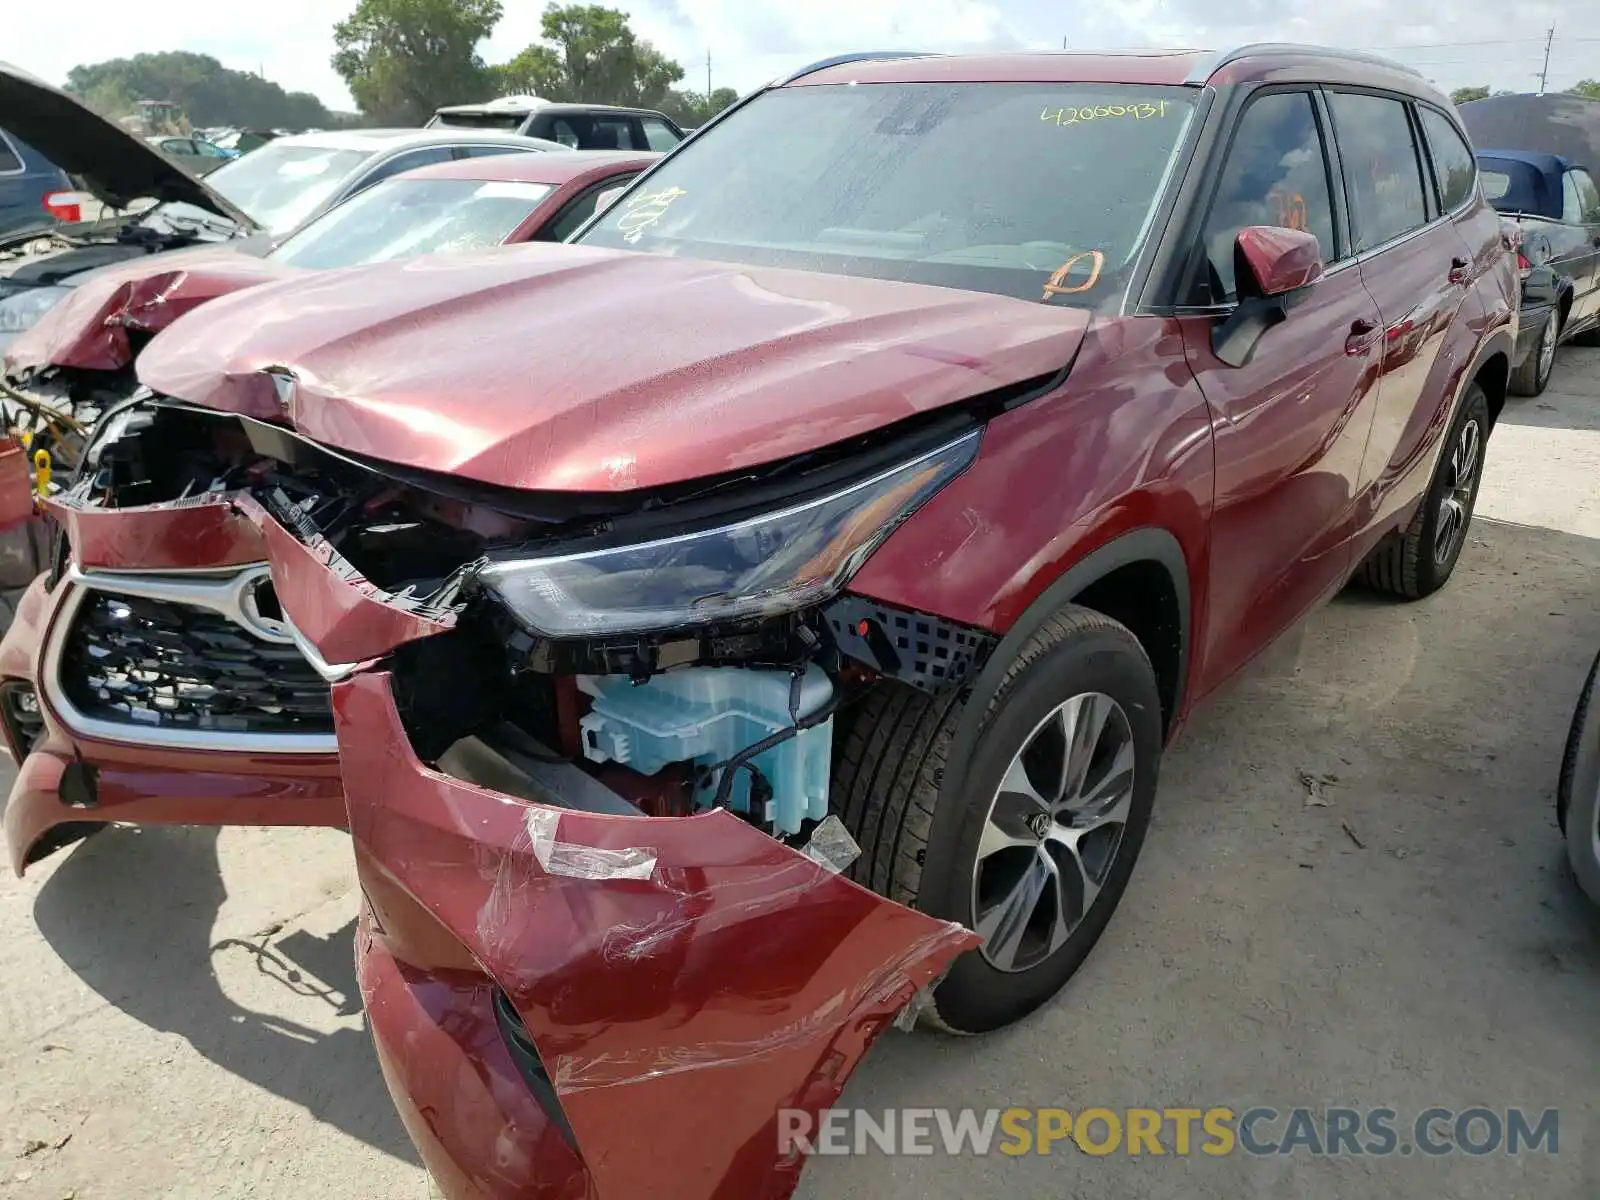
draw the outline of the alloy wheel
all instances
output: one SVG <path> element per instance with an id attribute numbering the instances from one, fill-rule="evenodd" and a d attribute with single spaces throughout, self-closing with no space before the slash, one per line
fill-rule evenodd
<path id="1" fill-rule="evenodd" d="M 1474 419 L 1464 424 L 1450 453 L 1446 486 L 1440 500 L 1434 542 L 1435 562 L 1442 565 L 1451 561 L 1465 535 L 1474 494 L 1481 453 L 1481 436 L 1478 421 Z"/>
<path id="2" fill-rule="evenodd" d="M 979 843 L 973 881 L 974 930 L 983 938 L 981 953 L 993 968 L 1020 973 L 1038 965 L 1063 946 L 1093 905 L 1121 849 L 1134 795 L 1135 755 L 1131 725 L 1123 708 L 1111 696 L 1086 692 L 1059 704 L 1035 727 L 1013 759 L 991 801 Z"/>
<path id="3" fill-rule="evenodd" d="M 1541 337 L 1538 353 L 1538 382 L 1542 385 L 1549 378 L 1555 358 L 1559 339 L 1559 331 L 1557 319 L 1553 316 L 1547 319 Z"/>

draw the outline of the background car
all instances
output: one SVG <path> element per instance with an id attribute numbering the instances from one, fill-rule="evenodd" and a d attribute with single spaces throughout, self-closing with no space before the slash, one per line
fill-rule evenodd
<path id="1" fill-rule="evenodd" d="M 1570 339 L 1585 344 L 1600 344 L 1600 191 L 1588 169 L 1562 155 L 1527 150 L 1483 149 L 1477 152 L 1486 198 L 1514 227 L 1529 266 L 1547 266 L 1556 275 L 1559 294 L 1554 311 L 1544 319 L 1554 325 L 1554 341 Z M 1541 344 L 1545 344 L 1545 328 L 1536 331 Z"/>
<path id="2" fill-rule="evenodd" d="M 208 184 L 277 238 L 283 236 L 359 192 L 387 178 L 421 166 L 460 159 L 532 151 L 560 151 L 570 148 L 556 141 L 491 130 L 433 129 L 367 129 L 299 134 L 276 138 L 214 171 L 207 179 Z"/>
<path id="3" fill-rule="evenodd" d="M 56 472 L 66 472 L 78 463 L 83 438 L 101 412 L 137 388 L 132 366 L 141 347 L 180 316 L 217 297 L 307 270 L 322 270 L 437 252 L 454 252 L 511 242 L 562 240 L 591 216 L 602 193 L 630 182 L 659 156 L 639 152 L 595 153 L 559 152 L 538 155 L 506 154 L 441 163 L 385 179 L 307 223 L 260 258 L 227 244 L 142 258 L 91 273 L 11 345 L 0 368 L 9 392 L 2 402 L 10 429 L 25 430 L 38 446 L 50 449 Z M 37 561 L 14 586 L 24 586 L 45 564 Z"/>
<path id="4" fill-rule="evenodd" d="M 238 156 L 238 152 L 224 148 L 200 136 L 158 136 L 149 136 L 145 140 L 165 156 L 197 175 L 205 175 Z"/>
<path id="5" fill-rule="evenodd" d="M 224 243 L 238 252 L 262 255 L 289 233 L 346 199 L 387 178 L 426 164 L 528 151 L 565 152 L 563 144 L 494 131 L 397 129 L 306 134 L 276 139 L 219 167 L 202 181 L 173 163 L 142 139 L 108 121 L 57 88 L 13 68 L 0 66 L 0 106 L 15 130 L 83 184 L 95 202 L 95 218 L 56 232 L 53 242 L 42 251 L 36 239 L 21 250 L 0 239 L 0 355 L 94 269 L 153 254 Z"/>
<path id="6" fill-rule="evenodd" d="M 65 172 L 23 140 L 0 129 L 0 239 L 10 234 L 46 228 L 58 219 L 46 206 L 46 198 L 69 191 L 71 184 Z"/>
<path id="7" fill-rule="evenodd" d="M 429 122 L 427 128 L 500 129 L 557 141 L 574 149 L 625 149 L 669 151 L 687 134 L 668 117 L 655 110 L 598 104 L 559 103 L 532 96 L 511 96 L 479 104 L 450 105 L 439 108 Z"/>

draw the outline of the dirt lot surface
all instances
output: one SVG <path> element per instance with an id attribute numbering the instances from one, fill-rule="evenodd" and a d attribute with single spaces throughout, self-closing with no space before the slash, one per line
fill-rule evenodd
<path id="1" fill-rule="evenodd" d="M 1600 1057 L 1600 917 L 1583 903 L 1565 869 L 1551 802 L 1561 746 L 1582 675 L 1600 642 L 1600 351 L 1567 350 L 1545 398 L 1513 401 L 1494 437 L 1470 547 L 1446 592 L 1413 607 L 1347 594 L 1286 639 L 1202 713 L 1167 760 L 1152 834 L 1128 896 L 1091 961 L 1057 1002 L 1012 1032 L 976 1041 L 891 1033 L 858 1074 L 845 1099 L 860 1106 L 1328 1106 L 1560 1108 L 1559 1154 L 1381 1158 L 1089 1157 L 1066 1145 L 1047 1157 L 821 1159 L 809 1168 L 803 1196 L 893 1200 L 932 1196 L 1179 1198 L 1594 1198 L 1600 1191 L 1595 1069 Z M 22 1200 L 127 1200 L 144 1197 L 365 1200 L 426 1195 L 425 1179 L 390 1107 L 364 1033 L 349 955 L 355 898 L 344 836 L 333 831 L 109 831 L 0 889 L 0 1197 Z"/>

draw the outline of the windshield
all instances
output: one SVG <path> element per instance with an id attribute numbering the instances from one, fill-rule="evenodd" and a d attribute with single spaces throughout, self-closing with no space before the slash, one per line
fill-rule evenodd
<path id="1" fill-rule="evenodd" d="M 217 168 L 206 176 L 206 183 L 269 231 L 282 234 L 298 225 L 332 197 L 343 180 L 367 158 L 366 152 L 273 142 Z"/>
<path id="2" fill-rule="evenodd" d="M 587 244 L 934 284 L 1090 307 L 1108 298 L 1148 235 L 1154 208 L 1192 115 L 1194 91 L 1176 87 L 986 83 L 799 86 L 774 90 L 752 101 L 704 137 L 686 144 L 577 239 Z"/>
<path id="3" fill-rule="evenodd" d="M 394 178 L 377 184 L 322 215 L 279 245 L 268 257 L 295 267 L 327 269 L 423 254 L 498 245 L 523 223 L 552 189 L 550 185 L 517 181 L 421 180 Z"/>

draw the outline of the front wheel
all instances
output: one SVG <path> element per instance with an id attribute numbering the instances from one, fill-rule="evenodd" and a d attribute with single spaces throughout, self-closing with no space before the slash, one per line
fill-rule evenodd
<path id="1" fill-rule="evenodd" d="M 1596 698 L 1597 679 L 1600 675 L 1600 656 L 1596 656 L 1589 672 L 1570 725 L 1557 792 L 1557 817 L 1566 839 L 1569 862 L 1580 885 L 1593 901 L 1600 905 L 1600 704 Z"/>
<path id="2" fill-rule="evenodd" d="M 973 929 L 984 939 L 980 948 L 960 958 L 934 990 L 929 1022 L 950 1032 L 979 1033 L 1013 1023 L 1054 996 L 1080 966 L 1102 934 L 1131 877 L 1154 803 L 1162 740 L 1161 706 L 1154 672 L 1139 642 L 1124 626 L 1092 611 L 1069 605 L 1047 621 L 1013 660 L 987 709 L 966 770 L 944 770 L 963 704 L 884 685 L 863 703 L 840 746 L 833 787 L 835 803 L 863 850 L 853 873 L 857 881 L 890 898 Z"/>
<path id="3" fill-rule="evenodd" d="M 1481 478 L 1489 421 L 1487 396 L 1477 382 L 1468 383 L 1459 411 L 1450 427 L 1430 484 L 1413 518 L 1405 530 L 1389 536 L 1376 547 L 1358 572 L 1369 587 L 1406 599 L 1420 599 L 1442 588 L 1453 572 L 1466 541 Z"/>

